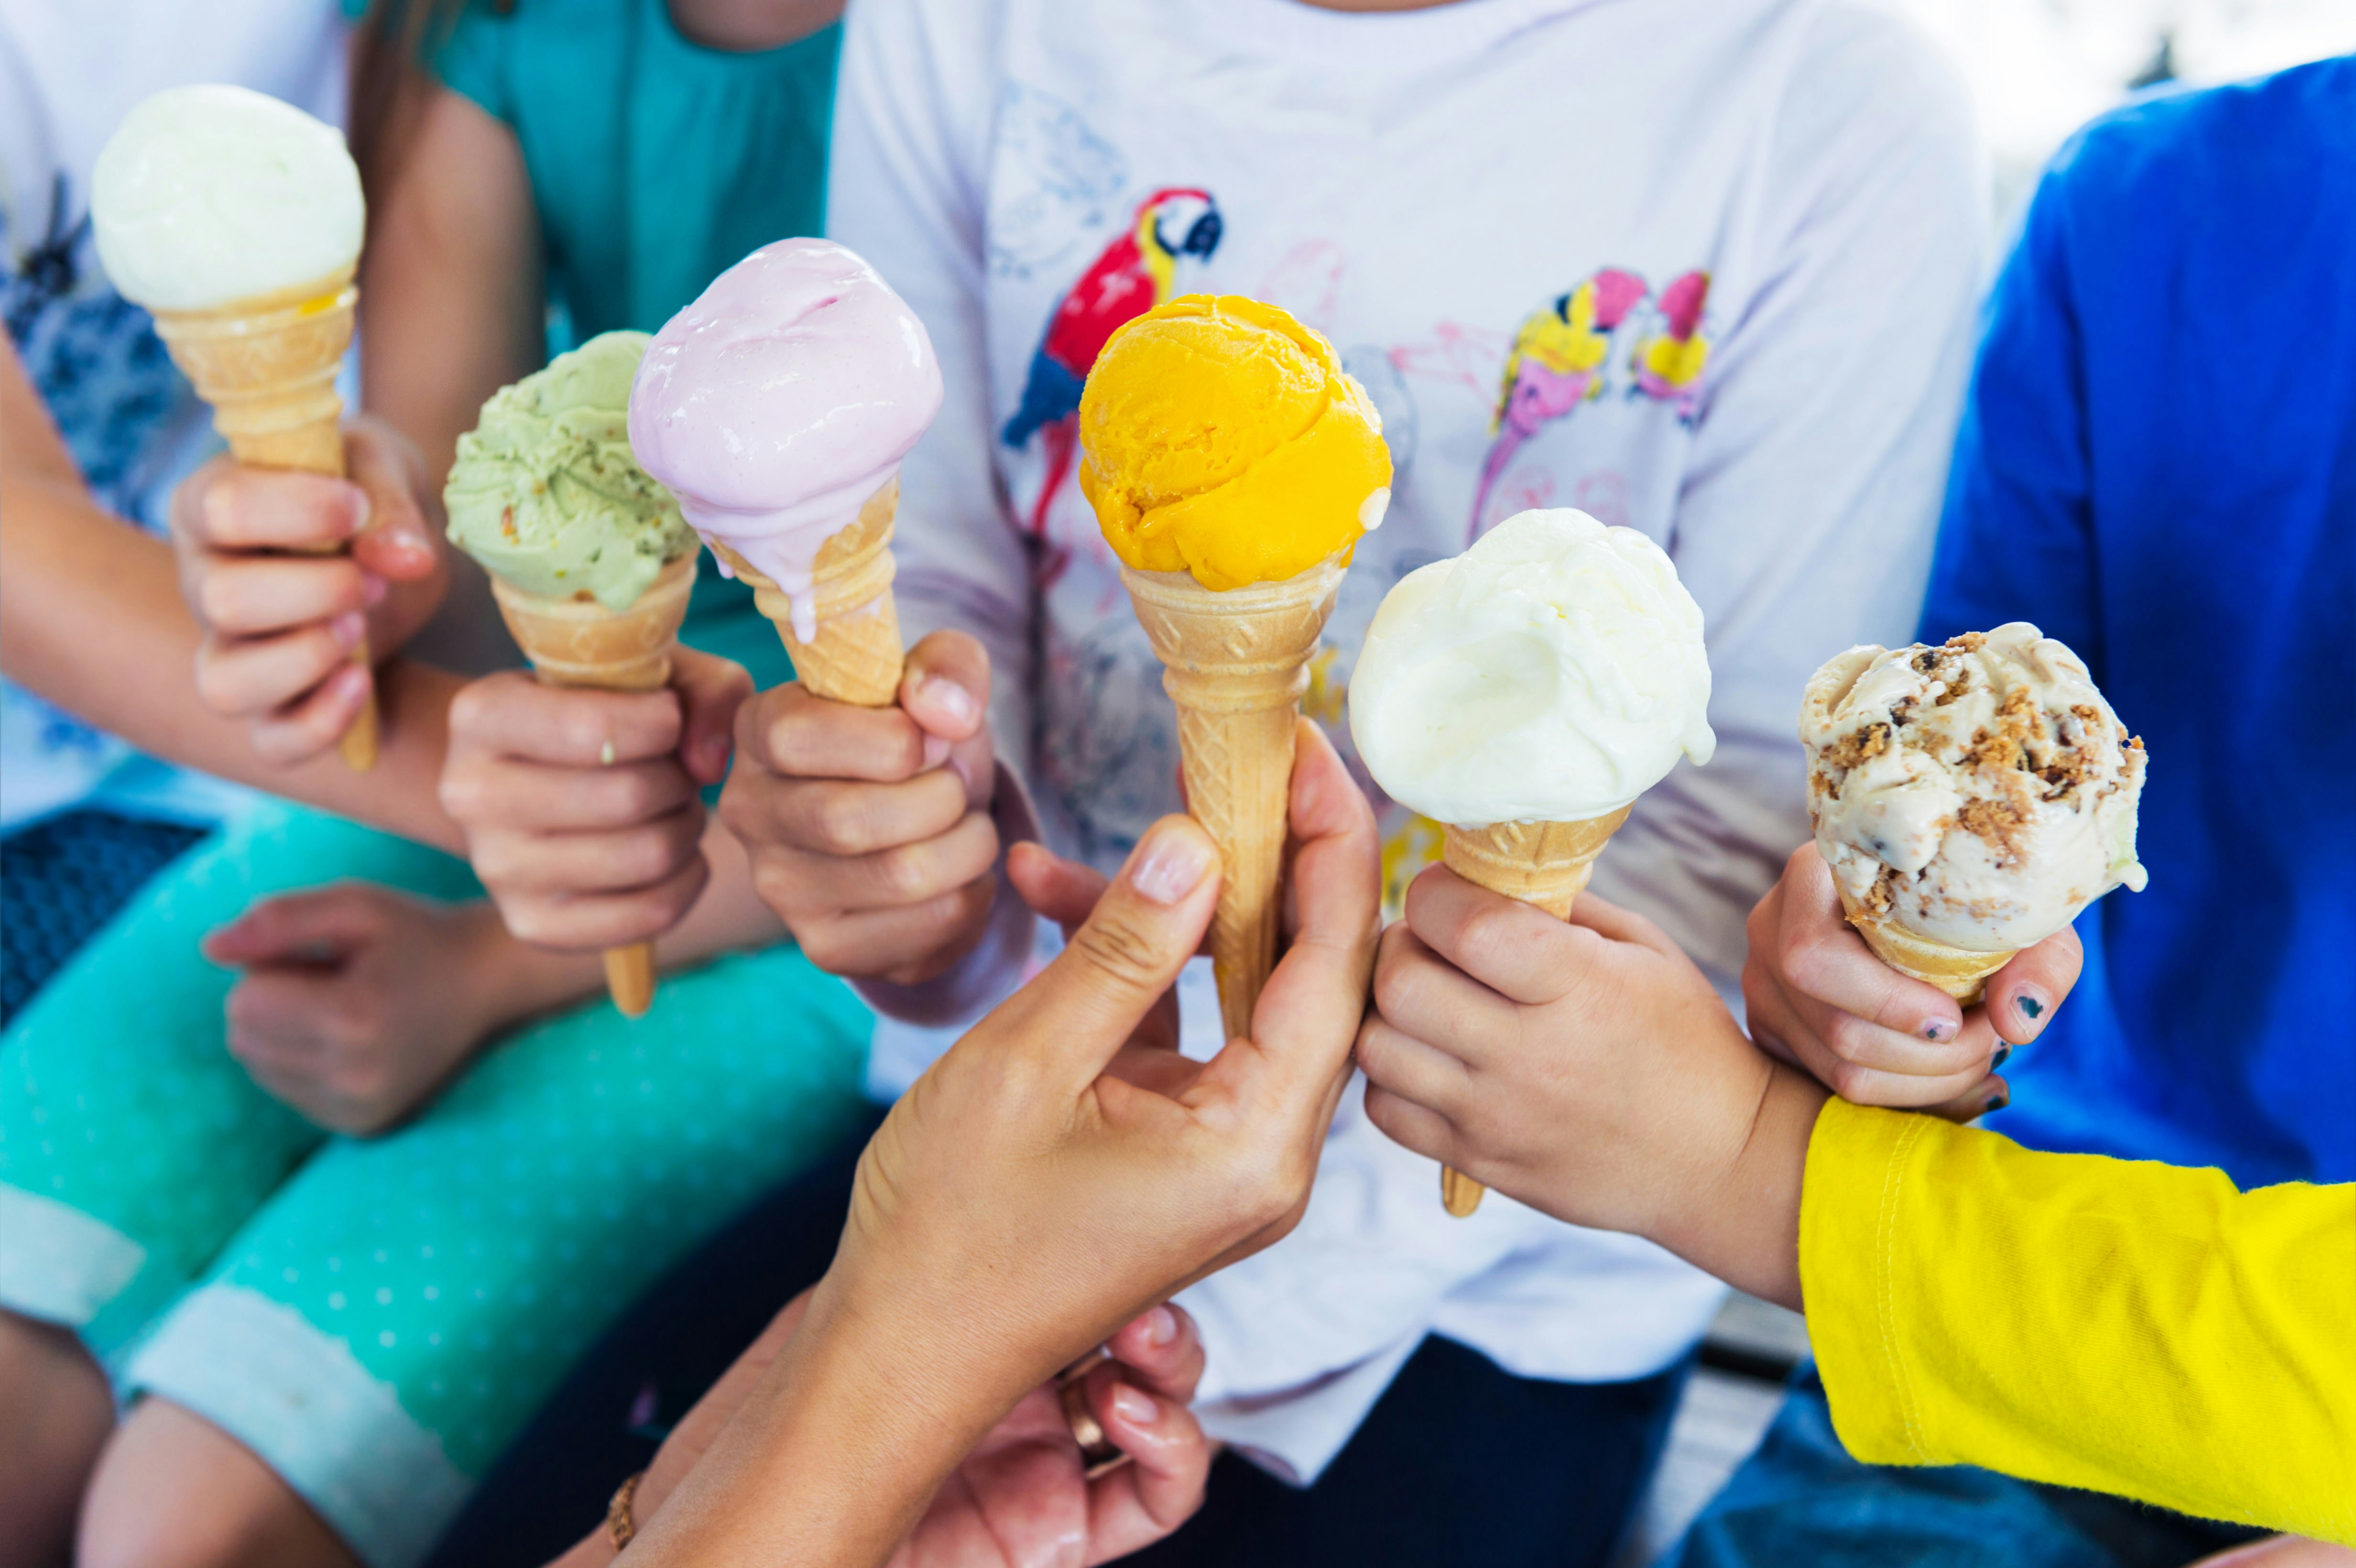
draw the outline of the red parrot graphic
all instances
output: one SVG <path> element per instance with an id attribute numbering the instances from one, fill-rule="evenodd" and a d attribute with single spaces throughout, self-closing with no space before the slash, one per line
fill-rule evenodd
<path id="1" fill-rule="evenodd" d="M 1156 191 L 1140 205 L 1129 231 L 1108 244 L 1056 305 L 1033 360 L 1019 407 L 1001 430 L 1001 439 L 1008 448 L 1022 450 L 1037 432 L 1044 440 L 1044 470 L 1028 524 L 1033 533 L 1044 535 L 1048 509 L 1070 475 L 1076 439 L 1076 415 L 1086 378 L 1107 340 L 1118 328 L 1173 296 L 1177 260 L 1183 255 L 1207 260 L 1216 249 L 1222 233 L 1222 216 L 1208 192 L 1174 187 Z"/>

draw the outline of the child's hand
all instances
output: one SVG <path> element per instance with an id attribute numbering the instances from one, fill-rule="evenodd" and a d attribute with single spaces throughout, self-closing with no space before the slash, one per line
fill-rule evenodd
<path id="1" fill-rule="evenodd" d="M 248 468 L 224 456 L 203 466 L 177 488 L 169 509 L 184 596 L 206 634 L 196 668 L 199 697 L 215 713 L 249 720 L 256 753 L 273 763 L 298 763 L 332 747 L 361 710 L 372 674 L 348 662 L 362 637 L 379 660 L 398 650 L 439 605 L 449 569 L 440 542 L 442 507 L 412 445 L 388 427 L 362 419 L 346 429 L 348 481 L 313 474 Z M 305 554 L 306 548 L 348 545 L 348 553 Z"/>
<path id="2" fill-rule="evenodd" d="M 974 948 L 989 924 L 1001 844 L 990 813 L 996 773 L 985 712 L 990 688 L 990 658 L 978 642 L 961 633 L 941 632 L 923 639 L 908 655 L 898 708 L 873 710 L 822 700 L 794 683 L 764 693 L 743 709 L 738 722 L 739 758 L 721 803 L 723 819 L 752 858 L 756 888 L 814 964 L 833 974 L 914 984 L 940 975 Z"/>
<path id="3" fill-rule="evenodd" d="M 1781 879 L 1751 912 L 1742 987 L 1751 1033 L 1761 1045 L 1809 1072 L 1845 1098 L 1860 1104 L 1930 1109 L 1961 1121 L 2001 1106 L 2009 1096 L 2005 1081 L 1991 1075 L 2017 1048 L 2033 1041 L 2077 980 L 2082 962 L 2082 944 L 2070 927 L 2020 953 L 1988 978 L 1985 1001 L 1966 1010 L 1935 987 L 1902 976 L 1878 959 L 1847 921 L 1830 872 L 1812 842 L 1793 854 Z"/>
<path id="4" fill-rule="evenodd" d="M 422 1107 L 488 1037 L 530 1008 L 509 982 L 514 945 L 487 903 L 442 907 L 359 882 L 264 900 L 205 939 L 202 951 L 210 961 L 246 971 L 227 1001 L 229 1048 L 260 1085 L 323 1126 L 359 1136 L 381 1132 Z M 576 980 L 584 991 L 596 983 L 596 966 L 584 961 Z"/>
<path id="5" fill-rule="evenodd" d="M 625 693 L 544 686 L 523 671 L 504 672 L 471 683 L 451 702 L 449 748 L 440 785 L 442 806 L 464 831 L 473 867 L 517 938 L 543 947 L 576 951 L 616 947 L 658 936 L 676 924 L 699 897 L 711 873 L 699 844 L 706 816 L 698 791 L 726 775 L 735 712 L 751 692 L 750 676 L 733 662 L 682 647 L 674 649 L 670 686 L 652 692 Z"/>
<path id="6" fill-rule="evenodd" d="M 1375 1008 L 1359 1034 L 1357 1059 L 1368 1076 L 1367 1115 L 1392 1139 L 1568 1222 L 1644 1234 L 1742 1287 L 1781 1301 L 1796 1297 L 1796 1212 L 1808 1134 L 1824 1094 L 1799 1074 L 1775 1065 L 1747 1040 L 1705 977 L 1655 925 L 1590 893 L 1580 896 L 1568 923 L 1473 886 L 1443 867 L 1430 868 L 1408 889 L 1405 921 L 1385 932 L 1375 977 Z"/>

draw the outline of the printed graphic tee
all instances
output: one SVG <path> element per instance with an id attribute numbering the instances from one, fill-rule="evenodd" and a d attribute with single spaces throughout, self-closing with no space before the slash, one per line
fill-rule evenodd
<path id="1" fill-rule="evenodd" d="M 1805 676 L 1852 643 L 1904 641 L 1917 613 L 1968 354 L 1985 212 L 1967 108 L 1949 68 L 1906 24 L 1856 0 L 1469 0 L 1408 14 L 1346 16 L 1285 0 L 863 0 L 848 21 L 830 181 L 830 230 L 875 263 L 927 323 L 948 385 L 943 414 L 902 472 L 898 604 L 911 635 L 954 625 L 981 636 L 994 660 L 993 732 L 1033 795 L 1051 846 L 1109 869 L 1155 817 L 1178 808 L 1176 727 L 1161 673 L 1077 484 L 1074 411 L 1093 356 L 1119 324 L 1176 293 L 1211 291 L 1268 299 L 1329 336 L 1380 411 L 1396 470 L 1392 507 L 1349 569 L 1305 707 L 1344 751 L 1349 671 L 1373 612 L 1391 585 L 1524 507 L 1574 506 L 1666 548 L 1706 616 L 1718 757 L 1678 769 L 1644 797 L 1599 864 L 1594 891 L 1654 917 L 1731 994 L 1748 911 L 1807 832 L 1795 713 Z M 1569 1228 L 1494 1198 L 1469 1222 L 1440 1214 L 1434 1168 L 1378 1136 L 1350 1093 L 1301 1231 L 1188 1296 L 1211 1343 L 1211 1423 L 1284 1473 L 1313 1477 L 1426 1330 L 1447 1332 L 1522 1374 L 1592 1381 L 1638 1376 L 1669 1363 L 1707 1323 L 1715 1287 L 1648 1244 Z M 1438 852 L 1436 826 L 1382 806 L 1388 892 Z"/>

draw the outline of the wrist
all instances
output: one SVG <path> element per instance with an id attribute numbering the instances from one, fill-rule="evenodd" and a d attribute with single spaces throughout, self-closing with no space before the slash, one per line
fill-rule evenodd
<path id="1" fill-rule="evenodd" d="M 1660 1244 L 1737 1288 L 1797 1310 L 1800 1297 L 1798 1261 L 1799 1215 L 1810 1136 L 1829 1093 L 1809 1075 L 1752 1051 L 1760 1072 L 1749 1081 L 1750 1092 L 1732 1108 L 1722 1155 L 1653 1234 Z"/>
<path id="2" fill-rule="evenodd" d="M 469 1015 L 479 1020 L 478 1040 L 498 1033 L 529 1018 L 555 1009 L 594 995 L 604 984 L 602 963 L 597 955 L 561 953 L 532 947 L 513 936 L 491 900 L 482 899 L 461 905 L 455 915 L 462 983 L 467 994 Z"/>

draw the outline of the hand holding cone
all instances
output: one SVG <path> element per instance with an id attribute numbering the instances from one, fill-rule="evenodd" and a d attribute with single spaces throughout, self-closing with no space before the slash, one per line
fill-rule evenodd
<path id="1" fill-rule="evenodd" d="M 92 176 L 91 218 L 102 261 L 123 295 L 148 308 L 174 361 L 214 411 L 216 426 L 241 464 L 346 476 L 336 376 L 352 336 L 358 291 L 354 283 L 365 215 L 359 176 L 338 132 L 282 101 L 237 87 L 193 86 L 160 92 L 136 106 L 102 151 Z M 374 766 L 378 718 L 372 691 L 338 746 L 347 763 L 359 772 Z M 364 642 L 350 656 L 365 670 L 371 663 Z"/>
<path id="2" fill-rule="evenodd" d="M 462 437 L 444 493 L 452 541 L 487 568 L 504 620 L 543 684 L 632 692 L 659 689 L 670 679 L 672 653 L 689 606 L 697 570 L 697 545 L 672 496 L 637 465 L 626 436 L 627 392 L 649 339 L 643 333 L 602 334 L 487 400 L 476 429 Z M 654 946 L 648 940 L 605 954 L 608 987 L 618 1010 L 634 1019 L 648 1010 L 655 987 Z"/>
<path id="3" fill-rule="evenodd" d="M 1463 556 L 1421 568 L 1397 583 L 1376 614 L 1352 682 L 1350 718 L 1360 754 L 1377 783 L 1400 805 L 1445 824 L 1443 863 L 1471 882 L 1566 919 L 1604 846 L 1627 818 L 1636 796 L 1669 772 L 1681 754 L 1706 763 L 1715 744 L 1706 716 L 1710 684 L 1700 613 L 1664 551 L 1633 529 L 1606 527 L 1580 511 L 1526 511 L 1502 523 Z M 1475 1211 L 1484 1188 L 1443 1167 L 1442 1204 L 1460 1219 Z"/>

